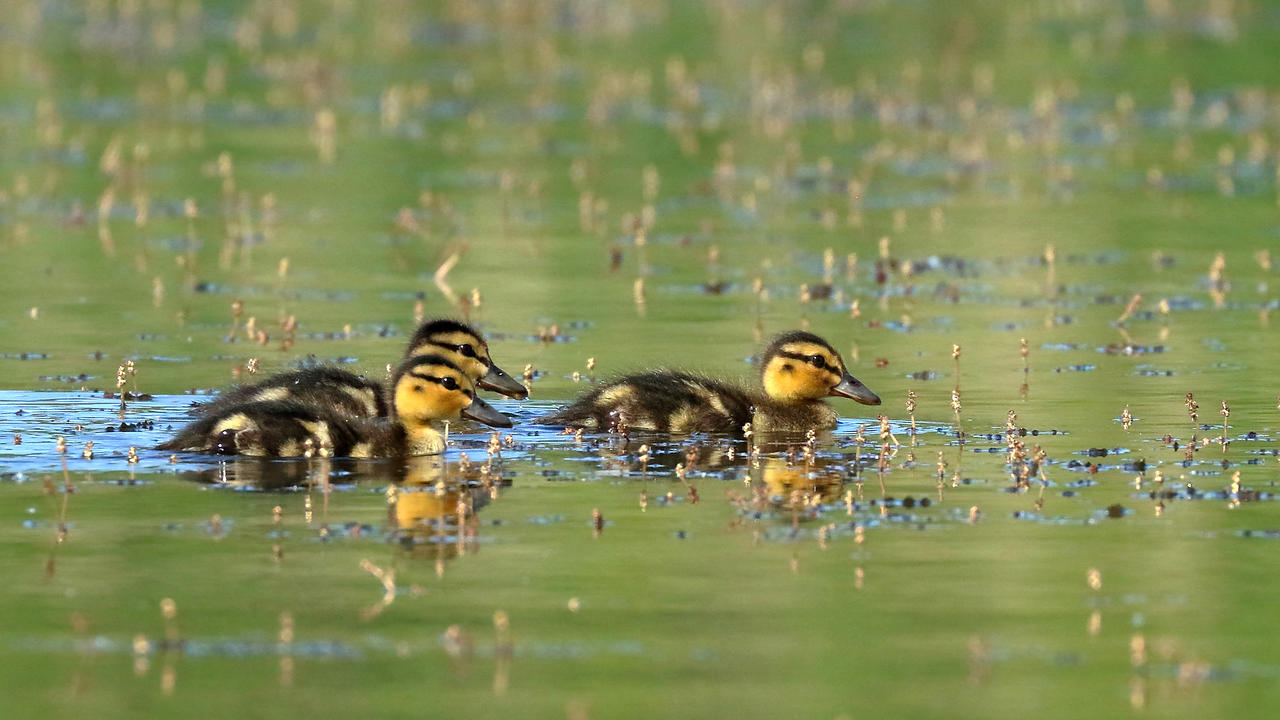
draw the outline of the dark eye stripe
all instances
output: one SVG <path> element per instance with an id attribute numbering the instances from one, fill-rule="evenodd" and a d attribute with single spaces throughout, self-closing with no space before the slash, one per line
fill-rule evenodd
<path id="1" fill-rule="evenodd" d="M 482 350 L 476 348 L 481 347 L 470 343 L 451 343 L 433 339 L 429 339 L 427 343 L 429 345 L 457 352 L 465 357 L 474 358 L 483 362 L 487 362 L 482 355 Z"/>
<path id="2" fill-rule="evenodd" d="M 813 354 L 805 354 L 786 351 L 779 351 L 777 355 L 802 362 L 807 364 Z M 834 363 L 824 358 L 825 365 L 825 369 L 839 375 L 842 369 L 838 361 Z"/>
<path id="3" fill-rule="evenodd" d="M 438 384 L 447 388 L 448 389 L 457 389 L 459 385 L 460 385 L 456 379 L 450 376 L 444 377 L 439 377 L 427 375 L 417 372 L 411 372 L 411 376 L 419 379 Z M 455 388 L 449 388 L 446 384 L 446 380 L 453 381 Z"/>

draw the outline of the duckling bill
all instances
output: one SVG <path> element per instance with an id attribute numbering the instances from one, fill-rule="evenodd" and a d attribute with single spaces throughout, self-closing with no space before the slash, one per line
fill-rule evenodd
<path id="1" fill-rule="evenodd" d="M 622 377 L 592 390 L 561 410 L 534 421 L 541 424 L 604 430 L 617 427 L 678 433 L 717 432 L 740 434 L 748 421 L 757 432 L 802 432 L 812 429 L 830 429 L 836 427 L 837 415 L 822 399 L 829 396 L 845 397 L 866 405 L 880 405 L 880 398 L 849 373 L 839 353 L 822 338 L 804 331 L 791 331 L 775 337 L 764 352 L 761 364 L 761 389 L 746 388 L 702 375 L 667 369 L 654 370 Z"/>
<path id="2" fill-rule="evenodd" d="M 390 457 L 438 454 L 445 450 L 444 436 L 433 427 L 433 422 L 463 417 L 497 427 L 510 427 L 512 421 L 476 396 L 471 379 L 449 360 L 437 355 L 417 355 L 403 362 L 393 377 L 390 396 L 390 418 L 353 418 L 332 407 L 281 400 L 255 401 L 225 407 L 184 427 L 174 439 L 157 447 L 162 450 L 270 457 L 293 457 L 316 454 L 356 457 Z"/>

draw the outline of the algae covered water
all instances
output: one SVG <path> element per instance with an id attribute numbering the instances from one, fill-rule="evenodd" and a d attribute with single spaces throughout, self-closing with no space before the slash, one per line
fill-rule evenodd
<path id="1" fill-rule="evenodd" d="M 1266 717 L 1280 692 L 1274 613 L 1280 390 L 1273 375 L 1278 131 L 1275 3 L 444 3 L 421 5 L 175 2 L 69 4 L 20 0 L 5 7 L 0 72 L 0 537 L 8 548 L 0 562 L 0 711 L 7 717 L 158 714 L 629 717 L 1079 716 Z M 496 362 L 531 385 L 530 401 L 494 400 L 517 424 L 497 434 L 460 424 L 445 456 L 408 461 L 217 459 L 152 451 L 218 388 L 321 361 L 383 379 L 421 318 L 463 316 L 486 332 Z M 885 404 L 874 409 L 833 398 L 840 426 L 810 438 L 568 434 L 530 422 L 611 376 L 662 364 L 755 383 L 753 357 L 774 334 L 799 327 L 826 337 Z"/>

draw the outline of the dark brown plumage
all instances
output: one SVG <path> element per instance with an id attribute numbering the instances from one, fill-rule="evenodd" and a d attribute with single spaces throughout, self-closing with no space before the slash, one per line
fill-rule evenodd
<path id="1" fill-rule="evenodd" d="M 382 385 L 363 376 L 331 366 L 317 366 L 279 374 L 249 385 L 240 386 L 220 394 L 217 398 L 194 409 L 193 413 L 203 417 L 215 416 L 224 413 L 227 409 L 253 402 L 284 401 L 295 403 L 351 418 L 369 418 L 389 415 L 389 409 Z"/>
<path id="2" fill-rule="evenodd" d="M 655 370 L 622 377 L 590 391 L 571 404 L 554 413 L 538 418 L 536 423 L 606 430 L 618 427 L 673 432 L 741 432 L 742 425 L 751 421 L 756 398 L 743 388 L 701 375 L 673 370 Z"/>
<path id="3" fill-rule="evenodd" d="M 241 455 L 271 457 L 297 457 L 308 453 L 347 456 L 361 440 L 360 430 L 353 418 L 332 412 L 323 407 L 282 400 L 254 401 L 221 407 L 183 428 L 175 438 L 158 446 L 158 450 L 197 452 L 219 455 Z"/>

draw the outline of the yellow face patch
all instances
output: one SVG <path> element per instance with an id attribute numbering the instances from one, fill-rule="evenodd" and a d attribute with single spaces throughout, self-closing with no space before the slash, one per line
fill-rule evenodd
<path id="1" fill-rule="evenodd" d="M 462 410 L 470 406 L 472 401 L 470 380 L 457 370 L 440 365 L 423 364 L 402 375 L 394 390 L 394 405 L 395 415 L 406 428 L 411 430 L 428 425 L 431 420 L 457 419 Z"/>
<path id="2" fill-rule="evenodd" d="M 487 344 L 484 340 L 468 332 L 452 331 L 431 334 L 421 343 L 412 349 L 412 355 L 438 355 L 453 363 L 464 372 L 473 383 L 485 376 L 489 370 L 490 360 Z"/>
<path id="3" fill-rule="evenodd" d="M 768 359 L 762 375 L 764 388 L 769 397 L 778 400 L 809 400 L 824 397 L 839 383 L 844 373 L 844 366 L 838 355 L 825 346 L 816 343 L 800 341 L 786 344 L 776 350 Z"/>

